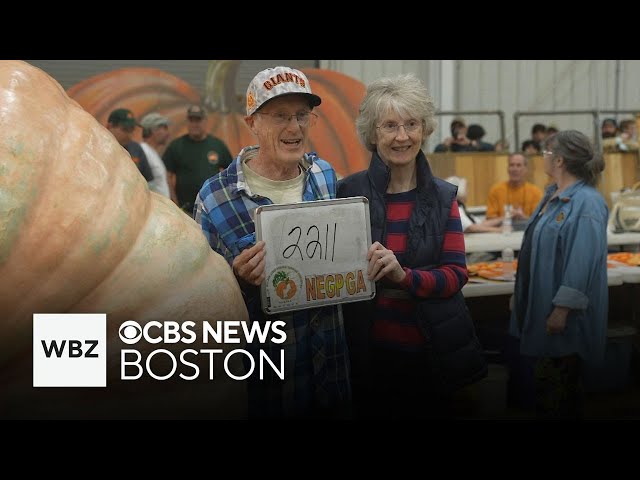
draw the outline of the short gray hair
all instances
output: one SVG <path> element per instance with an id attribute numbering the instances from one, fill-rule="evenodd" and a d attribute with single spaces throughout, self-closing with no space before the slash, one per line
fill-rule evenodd
<path id="1" fill-rule="evenodd" d="M 392 110 L 403 116 L 409 116 L 423 122 L 422 144 L 435 129 L 437 124 L 435 117 L 435 108 L 432 97 L 428 93 L 425 85 L 414 73 L 400 74 L 395 77 L 387 77 L 376 80 L 368 85 L 365 97 L 362 102 L 359 111 L 359 115 L 356 121 L 356 127 L 359 138 L 369 151 L 375 151 L 377 147 L 374 143 L 378 121 L 387 111 Z"/>

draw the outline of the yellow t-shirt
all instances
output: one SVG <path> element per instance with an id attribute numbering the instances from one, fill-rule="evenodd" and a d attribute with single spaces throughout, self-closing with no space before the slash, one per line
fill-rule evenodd
<path id="1" fill-rule="evenodd" d="M 293 179 L 281 181 L 272 180 L 262 176 L 253 171 L 245 162 L 250 159 L 244 159 L 243 172 L 251 193 L 260 195 L 269 198 L 275 204 L 301 202 L 304 189 L 304 175 L 301 168 L 299 175 Z"/>
<path id="2" fill-rule="evenodd" d="M 531 216 L 543 196 L 542 190 L 534 184 L 527 182 L 520 186 L 515 188 L 510 187 L 508 181 L 495 184 L 490 190 L 488 196 L 486 218 L 500 217 L 504 215 L 504 205 L 511 204 L 514 209 L 522 208 L 524 213 L 527 217 Z"/>

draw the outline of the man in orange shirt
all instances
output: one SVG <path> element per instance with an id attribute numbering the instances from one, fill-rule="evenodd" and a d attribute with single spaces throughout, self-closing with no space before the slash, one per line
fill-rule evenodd
<path id="1" fill-rule="evenodd" d="M 486 218 L 503 217 L 505 212 L 505 205 L 511 205 L 512 219 L 516 222 L 525 222 L 533 212 L 540 201 L 542 197 L 543 193 L 540 188 L 526 180 L 528 170 L 527 165 L 527 157 L 520 153 L 511 153 L 508 159 L 508 170 L 509 180 L 504 182 L 500 182 L 492 186 L 489 192 L 487 203 L 487 209 Z"/>

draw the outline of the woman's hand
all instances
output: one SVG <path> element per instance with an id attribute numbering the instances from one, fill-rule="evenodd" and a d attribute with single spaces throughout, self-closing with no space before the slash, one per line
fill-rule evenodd
<path id="1" fill-rule="evenodd" d="M 400 265 L 394 253 L 378 242 L 374 242 L 367 252 L 368 268 L 367 272 L 369 280 L 377 281 L 384 277 L 388 278 L 391 282 L 399 283 L 404 279 L 406 274 L 404 270 Z"/>
<path id="2" fill-rule="evenodd" d="M 548 334 L 558 334 L 564 332 L 566 325 L 566 319 L 570 309 L 566 307 L 560 307 L 556 306 L 551 313 L 547 319 L 547 325 L 546 329 Z"/>

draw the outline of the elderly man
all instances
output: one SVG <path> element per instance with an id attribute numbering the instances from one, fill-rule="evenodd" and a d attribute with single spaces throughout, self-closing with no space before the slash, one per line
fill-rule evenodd
<path id="1" fill-rule="evenodd" d="M 229 167 L 205 182 L 196 199 L 196 219 L 200 224 L 212 248 L 227 259 L 240 283 L 252 322 L 285 321 L 286 340 L 281 346 L 268 343 L 248 345 L 248 349 L 265 349 L 273 362 L 279 361 L 281 348 L 285 350 L 284 381 L 274 375 L 261 379 L 255 374 L 249 378 L 249 413 L 252 418 L 297 417 L 310 418 L 344 416 L 348 414 L 351 397 L 348 357 L 341 306 L 333 305 L 268 316 L 262 310 L 259 288 L 265 277 L 265 241 L 256 243 L 253 211 L 260 205 L 329 199 L 336 198 L 336 173 L 330 164 L 313 153 L 305 153 L 309 132 L 318 117 L 312 110 L 321 103 L 320 97 L 312 93 L 308 79 L 302 72 L 288 67 L 279 66 L 262 71 L 255 76 L 247 89 L 245 122 L 256 137 L 258 144 L 244 148 Z"/>
<path id="2" fill-rule="evenodd" d="M 528 170 L 527 165 L 527 157 L 520 153 L 512 153 L 508 158 L 508 170 L 509 180 L 495 184 L 490 189 L 487 201 L 487 209 L 486 218 L 489 219 L 497 217 L 503 217 L 505 213 L 505 206 L 510 204 L 512 217 L 515 222 L 522 223 L 528 219 L 535 209 L 540 201 L 543 193 L 540 188 L 526 180 Z"/>

